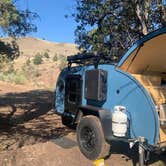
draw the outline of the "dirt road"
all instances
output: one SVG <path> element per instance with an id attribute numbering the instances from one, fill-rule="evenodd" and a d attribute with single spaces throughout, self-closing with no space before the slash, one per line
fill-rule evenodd
<path id="1" fill-rule="evenodd" d="M 52 106 L 52 101 L 53 93 L 49 91 L 45 90 L 27 90 L 26 87 L 20 87 L 12 85 L 5 85 L 3 89 L 0 81 L 0 166 L 93 166 L 93 163 L 85 158 L 80 152 L 78 148 L 75 133 L 75 131 L 69 129 L 62 125 L 60 117 L 58 116 L 51 110 Z M 127 145 L 121 144 L 116 145 L 112 145 L 111 150 L 111 154 L 110 158 L 106 160 L 106 166 L 136 166 L 137 162 L 137 157 L 135 151 L 130 151 Z M 153 157 L 152 165 L 160 166 L 165 165 L 162 161 L 155 162 L 155 160 Z M 160 158 L 164 159 L 164 156 L 160 156 Z"/>

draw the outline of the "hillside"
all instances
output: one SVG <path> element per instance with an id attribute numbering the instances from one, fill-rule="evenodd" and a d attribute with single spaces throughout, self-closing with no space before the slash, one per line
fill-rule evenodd
<path id="1" fill-rule="evenodd" d="M 56 53 L 58 54 L 67 55 L 65 56 L 76 54 L 78 51 L 77 46 L 75 44 L 69 43 L 56 43 L 41 39 L 32 37 L 22 37 L 17 40 L 17 44 L 19 45 L 19 48 L 21 55 L 29 56 L 33 56 L 37 53 L 41 53 L 47 51 L 52 55 Z M 0 39 L 6 42 L 10 42 L 11 40 L 10 38 L 6 38 L 2 39 L 2 38 Z"/>
<path id="2" fill-rule="evenodd" d="M 0 81 L 8 82 L 18 84 L 22 84 L 26 85 L 31 86 L 34 88 L 47 88 L 51 89 L 55 87 L 56 80 L 60 71 L 66 64 L 66 57 L 78 53 L 78 50 L 76 45 L 75 44 L 67 43 L 55 43 L 48 41 L 32 37 L 22 37 L 24 38 L 19 38 L 17 41 L 18 47 L 19 45 L 20 56 L 12 62 L 11 62 L 7 64 L 3 64 L 3 67 L 0 68 L 1 71 L 0 76 Z M 3 38 L 5 39 L 0 39 L 6 42 L 10 42 L 12 40 L 8 38 Z"/>
<path id="3" fill-rule="evenodd" d="M 25 38 L 20 38 L 17 43 L 18 43 L 20 50 L 20 52 L 24 55 L 32 56 L 37 53 L 39 52 L 41 53 L 47 51 L 50 53 L 48 54 L 54 55 L 55 53 L 64 55 L 68 56 L 66 55 L 76 54 L 78 51 L 75 44 L 65 43 L 55 43 L 40 39 L 31 37 L 23 37 Z"/>

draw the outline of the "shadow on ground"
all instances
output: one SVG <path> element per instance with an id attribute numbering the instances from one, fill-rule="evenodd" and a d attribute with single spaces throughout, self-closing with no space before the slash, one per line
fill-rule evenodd
<path id="1" fill-rule="evenodd" d="M 77 142 L 74 140 L 70 138 L 66 137 L 60 137 L 62 138 L 54 139 L 53 138 L 52 142 L 64 149 L 68 149 L 78 146 Z"/>
<path id="2" fill-rule="evenodd" d="M 11 93 L 5 94 L 0 96 L 0 143 L 0 150 L 9 149 L 14 149 L 26 145 L 33 144 L 39 142 L 43 142 L 47 141 L 52 138 L 59 138 L 64 136 L 68 134 L 68 133 L 72 131 L 68 129 L 61 124 L 61 120 L 52 110 L 53 93 L 49 91 L 43 90 L 33 90 L 35 91 L 30 91 L 22 93 Z"/>

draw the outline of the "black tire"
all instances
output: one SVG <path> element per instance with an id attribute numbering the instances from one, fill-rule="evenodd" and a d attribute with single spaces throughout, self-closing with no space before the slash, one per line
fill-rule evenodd
<path id="1" fill-rule="evenodd" d="M 84 155 L 87 158 L 91 160 L 94 160 L 104 158 L 108 156 L 109 155 L 110 145 L 106 143 L 103 132 L 100 120 L 97 117 L 93 116 L 89 115 L 91 116 L 86 116 L 82 118 L 77 127 L 77 139 L 80 150 Z"/>

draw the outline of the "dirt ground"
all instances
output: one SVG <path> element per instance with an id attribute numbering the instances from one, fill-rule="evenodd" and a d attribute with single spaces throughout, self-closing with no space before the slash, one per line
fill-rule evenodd
<path id="1" fill-rule="evenodd" d="M 45 90 L 38 90 L 40 89 L 33 90 L 29 87 L 17 86 L 0 82 L 0 166 L 93 166 L 93 162 L 88 160 L 81 154 L 77 145 L 75 131 L 68 128 L 62 125 L 60 117 L 55 114 L 52 110 L 52 105 L 53 93 L 49 91 Z M 135 152 L 130 150 L 127 145 L 121 144 L 116 144 L 111 146 L 111 155 L 105 162 L 106 166 L 136 166 L 138 163 L 137 156 Z M 162 155 L 158 156 L 154 156 L 151 160 L 151 165 L 156 166 L 162 166 L 166 165 L 163 160 L 166 160 L 166 157 Z"/>

